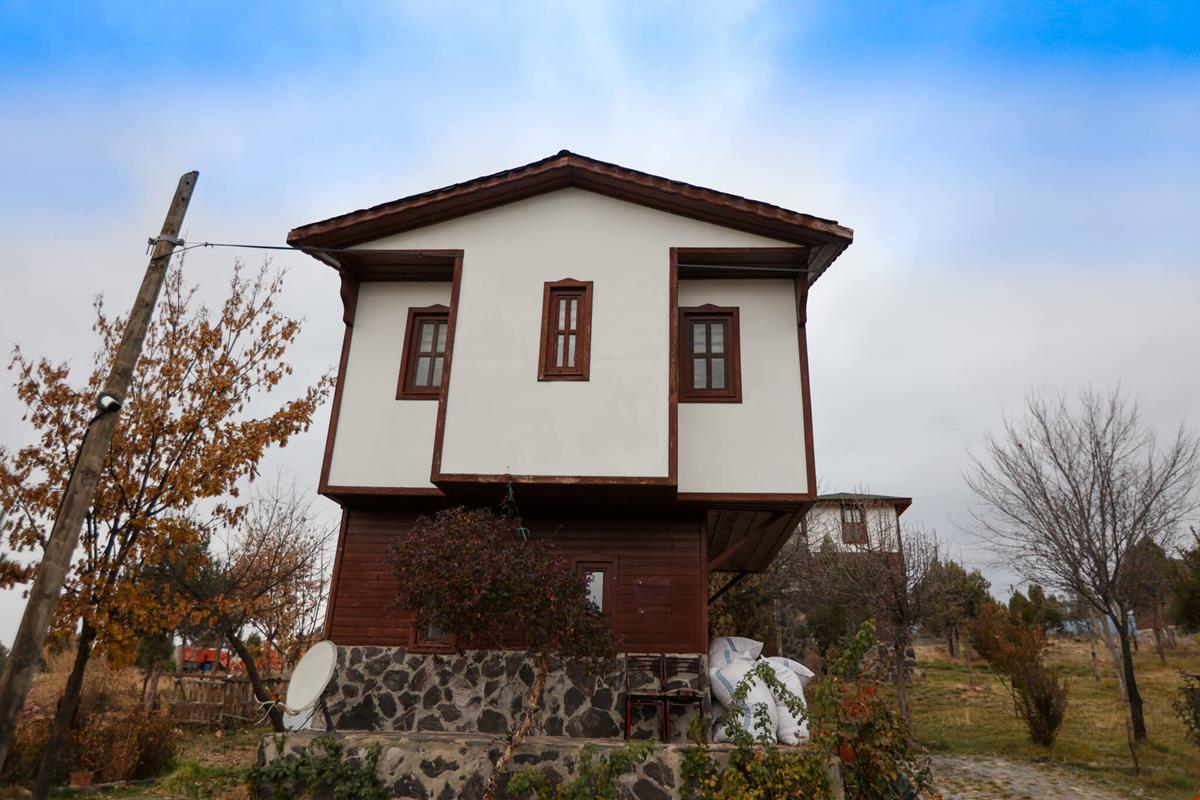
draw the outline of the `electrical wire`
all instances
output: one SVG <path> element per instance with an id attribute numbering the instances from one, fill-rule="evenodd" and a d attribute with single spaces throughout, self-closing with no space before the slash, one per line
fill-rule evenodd
<path id="1" fill-rule="evenodd" d="M 384 252 L 378 249 L 349 247 L 345 248 L 327 247 L 314 247 L 283 245 L 266 245 L 243 243 L 213 242 L 206 241 L 198 242 L 182 241 L 182 246 L 178 247 L 168 255 L 177 254 L 198 248 L 227 248 L 298 252 L 310 254 L 317 253 L 373 253 Z M 805 268 L 759 266 L 747 265 L 696 264 L 677 264 L 678 268 L 766 272 L 776 272 L 790 274 L 805 274 L 812 271 Z M 148 244 L 153 245 L 157 239 L 150 239 Z M 419 255 L 422 251 L 416 251 Z"/>

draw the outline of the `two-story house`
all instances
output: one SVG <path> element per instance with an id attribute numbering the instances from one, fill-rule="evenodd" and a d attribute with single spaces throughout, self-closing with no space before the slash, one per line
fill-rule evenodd
<path id="1" fill-rule="evenodd" d="M 900 532 L 900 517 L 912 503 L 911 497 L 905 497 L 858 493 L 833 493 L 818 496 L 804 518 L 799 530 L 802 545 L 815 550 L 828 541 L 837 549 L 846 551 L 897 552 L 901 549 Z"/>
<path id="2" fill-rule="evenodd" d="M 537 535 L 552 535 L 590 579 L 593 596 L 630 652 L 706 653 L 709 574 L 763 570 L 816 499 L 805 307 L 813 284 L 852 241 L 852 231 L 835 222 L 562 151 L 538 162 L 295 228 L 287 239 L 339 273 L 345 330 L 319 489 L 343 507 L 325 634 L 342 646 L 370 645 L 436 653 L 456 647 L 448 632 L 413 630 L 408 617 L 391 608 L 395 588 L 385 546 L 421 513 L 452 505 L 496 505 L 511 484 L 527 526 Z"/>

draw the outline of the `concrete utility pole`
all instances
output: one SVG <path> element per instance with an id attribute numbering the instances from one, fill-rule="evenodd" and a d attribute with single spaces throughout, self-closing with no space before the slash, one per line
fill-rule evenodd
<path id="1" fill-rule="evenodd" d="M 97 398 L 97 412 L 87 429 L 33 584 L 13 646 L 0 680 L 0 769 L 4 765 L 20 713 L 48 633 L 51 618 L 76 549 L 83 520 L 92 502 L 102 468 L 116 428 L 120 406 L 130 385 L 172 253 L 179 242 L 178 237 L 199 173 L 192 171 L 181 177 L 150 259 L 114 362 L 101 394 Z"/>

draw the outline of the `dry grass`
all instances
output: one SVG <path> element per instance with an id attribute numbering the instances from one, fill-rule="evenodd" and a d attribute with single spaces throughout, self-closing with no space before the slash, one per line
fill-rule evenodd
<path id="1" fill-rule="evenodd" d="M 1103 678 L 1098 685 L 1093 678 L 1088 643 L 1062 639 L 1053 641 L 1048 661 L 1068 677 L 1070 692 L 1065 722 L 1056 744 L 1047 750 L 1031 743 L 1006 691 L 982 662 L 949 659 L 943 647 L 918 647 L 918 664 L 926 673 L 913 687 L 913 715 L 917 738 L 935 753 L 996 755 L 1007 758 L 1055 764 L 1093 777 L 1133 797 L 1165 798 L 1196 797 L 1200 792 L 1200 749 L 1186 740 L 1183 727 L 1171 708 L 1171 700 L 1180 684 L 1179 671 L 1200 672 L 1200 646 L 1181 640 L 1179 649 L 1168 652 L 1168 664 L 1163 666 L 1151 648 L 1144 646 L 1135 659 L 1139 688 L 1144 700 L 1149 740 L 1137 749 L 1142 773 L 1134 775 L 1127 736 L 1126 710 L 1120 699 L 1118 685 L 1106 652 L 1099 652 Z"/>

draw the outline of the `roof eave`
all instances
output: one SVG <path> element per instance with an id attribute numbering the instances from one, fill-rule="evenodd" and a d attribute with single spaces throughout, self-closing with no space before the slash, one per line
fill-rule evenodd
<path id="1" fill-rule="evenodd" d="M 343 248 L 571 186 L 674 213 L 784 241 L 813 247 L 814 262 L 810 264 L 810 282 L 820 275 L 853 240 L 853 231 L 837 223 L 729 194 L 655 176 L 564 151 L 556 155 L 513 169 L 323 220 L 293 229 L 287 236 L 288 243 L 301 248 Z"/>

